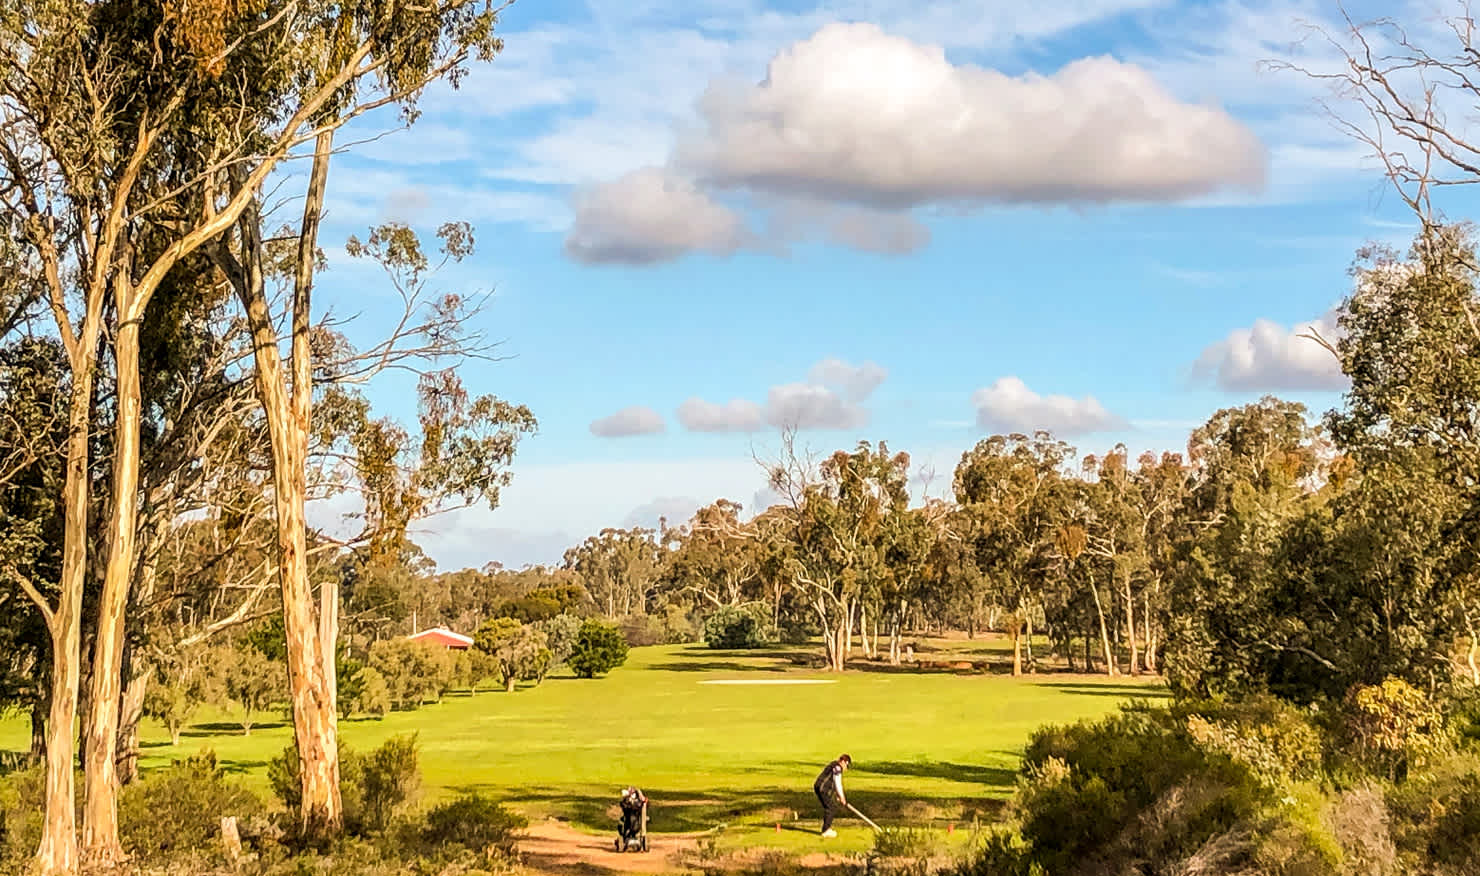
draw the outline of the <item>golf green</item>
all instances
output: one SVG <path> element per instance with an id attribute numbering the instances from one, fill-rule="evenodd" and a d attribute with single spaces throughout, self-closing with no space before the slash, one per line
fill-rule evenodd
<path id="1" fill-rule="evenodd" d="M 418 733 L 427 797 L 474 789 L 500 797 L 533 817 L 555 815 L 589 831 L 610 831 L 619 790 L 629 783 L 642 787 L 652 800 L 651 828 L 655 833 L 704 831 L 724 825 L 721 844 L 761 844 L 791 849 L 816 849 L 818 806 L 810 784 L 824 763 L 846 751 L 855 761 L 845 780 L 850 803 L 881 824 L 965 828 L 976 814 L 987 818 L 1010 792 L 1022 745 L 1034 727 L 1107 713 L 1132 696 L 1164 696 L 1155 682 L 1053 674 L 1021 678 L 944 672 L 854 671 L 838 675 L 797 668 L 784 652 L 716 652 L 697 645 L 633 649 L 626 664 L 601 679 L 553 678 L 510 694 L 453 695 L 419 710 L 341 722 L 343 741 L 358 750 L 370 749 L 394 734 Z M 203 713 L 175 748 L 157 725 L 145 724 L 142 767 L 147 770 L 207 747 L 252 786 L 265 791 L 265 763 L 289 742 L 290 730 L 279 713 L 269 716 L 247 736 L 225 714 Z M 0 749 L 21 750 L 29 737 L 27 722 L 14 716 L 0 722 Z M 842 836 L 829 847 L 867 846 L 867 829 L 851 817 L 838 824 Z"/>

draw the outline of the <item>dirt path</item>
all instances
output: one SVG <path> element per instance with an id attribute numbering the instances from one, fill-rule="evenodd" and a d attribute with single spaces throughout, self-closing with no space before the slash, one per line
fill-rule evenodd
<path id="1" fill-rule="evenodd" d="M 679 853 L 697 848 L 698 839 L 707 834 L 649 834 L 649 851 L 619 853 L 614 849 L 615 831 L 604 834 L 590 834 L 577 830 L 558 820 L 548 819 L 530 825 L 524 832 L 519 847 L 526 864 L 543 872 L 576 873 L 643 873 L 656 874 L 678 872 L 684 869 L 678 860 Z"/>

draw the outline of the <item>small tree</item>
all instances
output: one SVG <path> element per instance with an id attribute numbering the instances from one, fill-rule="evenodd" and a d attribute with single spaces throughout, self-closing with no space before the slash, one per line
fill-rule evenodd
<path id="1" fill-rule="evenodd" d="M 625 662 L 628 651 L 628 647 L 619 630 L 613 625 L 589 618 L 581 627 L 571 656 L 567 662 L 578 677 L 591 678 L 609 671 Z"/>
<path id="2" fill-rule="evenodd" d="M 532 626 L 523 624 L 511 617 L 488 620 L 475 634 L 475 648 L 494 659 L 498 669 L 498 674 L 506 692 L 513 692 L 518 679 L 541 678 L 548 667 L 551 658 L 550 651 L 546 646 L 547 638 L 544 632 Z"/>
<path id="3" fill-rule="evenodd" d="M 548 647 L 551 653 L 550 669 L 565 664 L 573 653 L 582 627 L 582 618 L 568 612 L 564 612 L 534 625 L 546 634 Z"/>
<path id="4" fill-rule="evenodd" d="M 269 709 L 278 698 L 286 680 L 284 666 L 272 661 L 254 646 L 235 649 L 232 656 L 235 660 L 226 670 L 222 679 L 224 697 L 241 711 L 240 723 L 245 735 L 249 735 L 254 722 L 254 716 Z"/>
<path id="5" fill-rule="evenodd" d="M 179 746 L 181 733 L 202 701 L 199 688 L 191 682 L 177 677 L 156 679 L 146 690 L 143 706 L 143 714 L 162 723 L 170 734 L 172 746 Z"/>
<path id="6" fill-rule="evenodd" d="M 722 650 L 758 648 L 769 644 L 774 638 L 774 631 L 771 627 L 768 609 L 763 604 L 754 603 L 746 605 L 728 605 L 720 607 L 705 620 L 704 637 L 709 648 Z"/>

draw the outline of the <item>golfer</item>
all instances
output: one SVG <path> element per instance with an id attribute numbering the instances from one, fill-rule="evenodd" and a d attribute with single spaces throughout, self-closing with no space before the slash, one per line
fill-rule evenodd
<path id="1" fill-rule="evenodd" d="M 851 765 L 851 756 L 845 753 L 825 766 L 814 782 L 814 790 L 822 804 L 823 813 L 821 837 L 836 837 L 836 833 L 831 827 L 834 816 L 834 802 L 841 807 L 847 807 L 846 797 L 843 790 L 842 775 Z"/>

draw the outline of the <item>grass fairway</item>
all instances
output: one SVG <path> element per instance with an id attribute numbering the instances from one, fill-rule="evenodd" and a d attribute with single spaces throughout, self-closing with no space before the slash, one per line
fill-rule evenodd
<path id="1" fill-rule="evenodd" d="M 441 703 L 380 719 L 342 722 L 344 741 L 362 751 L 397 733 L 418 732 L 427 795 L 477 789 L 509 801 L 533 817 L 556 815 L 590 831 L 612 832 L 612 810 L 621 787 L 633 782 L 650 794 L 653 832 L 702 831 L 724 824 L 721 846 L 764 845 L 802 852 L 825 848 L 816 831 L 817 805 L 809 785 L 824 763 L 846 750 L 856 761 L 846 780 L 850 802 L 883 826 L 960 824 L 990 813 L 1009 792 L 1021 748 L 1034 727 L 1106 713 L 1130 696 L 1163 694 L 1154 684 L 1061 675 L 1016 679 L 1000 676 L 858 671 L 840 676 L 794 668 L 782 653 L 718 653 L 696 645 L 633 649 L 626 665 L 598 680 L 553 677 L 537 688 L 449 697 Z M 246 737 L 219 716 L 207 716 L 174 748 L 158 726 L 145 726 L 145 770 L 210 746 L 227 767 L 265 791 L 264 765 L 290 740 L 290 729 L 278 715 Z M 838 824 L 841 836 L 824 846 L 838 851 L 868 848 L 868 829 L 851 817 Z M 22 749 L 28 737 L 24 720 L 0 721 L 0 748 Z M 823 680 L 824 684 L 711 684 L 715 681 L 772 681 Z"/>

